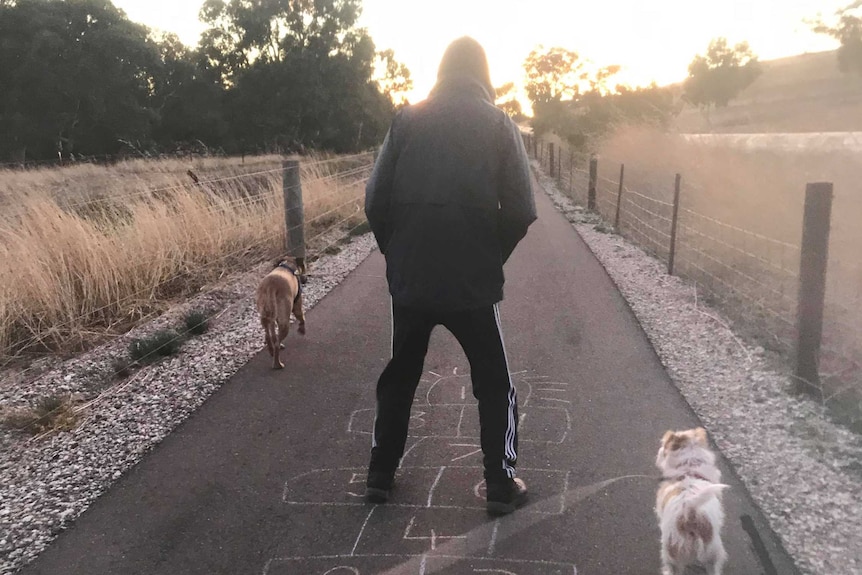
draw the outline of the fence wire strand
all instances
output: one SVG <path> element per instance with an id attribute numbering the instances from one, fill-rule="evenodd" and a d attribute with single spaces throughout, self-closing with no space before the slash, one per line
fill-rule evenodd
<path id="1" fill-rule="evenodd" d="M 256 246 L 243 246 L 195 268 L 186 267 L 180 271 L 163 278 L 158 282 L 135 291 L 109 303 L 100 306 L 59 323 L 53 324 L 33 336 L 26 341 L 19 341 L 0 350 L 0 357 L 7 357 L 6 361 L 0 363 L 0 368 L 4 367 L 34 347 L 39 346 L 54 334 L 59 333 L 64 329 L 92 320 L 110 309 L 127 306 L 142 299 L 149 294 L 145 301 L 152 302 L 152 294 L 167 285 L 191 274 L 199 273 L 217 263 L 225 263 L 230 259 L 250 250 Z M 214 214 L 223 213 L 245 207 L 251 207 L 268 201 L 280 199 L 276 194 L 267 194 L 251 198 L 240 198 L 218 203 L 207 211 Z M 308 228 L 328 216 L 337 213 L 352 204 L 359 202 L 364 197 L 361 193 L 340 204 L 303 222 L 302 226 Z M 358 205 L 349 216 L 329 225 L 306 242 L 308 244 L 331 232 L 348 221 L 361 211 Z M 369 171 L 369 164 L 339 173 L 348 177 Z M 347 182 L 338 192 L 363 185 L 368 178 Z M 220 235 L 228 234 L 247 227 L 244 223 L 219 230 Z M 280 230 L 269 236 L 269 241 L 277 235 L 283 236 L 291 230 Z M 133 269 L 145 268 L 151 266 L 151 262 L 139 262 Z M 310 205 L 316 205 L 318 199 L 316 195 Z M 345 161 L 342 159 L 334 159 L 322 162 Z M 368 154 L 360 154 L 349 158 L 361 157 Z M 361 223 L 349 231 L 354 231 Z"/>

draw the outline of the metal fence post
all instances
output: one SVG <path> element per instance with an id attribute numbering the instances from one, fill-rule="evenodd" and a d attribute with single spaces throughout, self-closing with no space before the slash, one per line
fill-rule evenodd
<path id="1" fill-rule="evenodd" d="M 674 197 L 670 235 L 670 240 L 668 260 L 668 274 L 673 275 L 676 250 L 676 245 L 678 221 L 678 216 L 680 200 L 681 176 L 678 172 L 675 177 Z"/>
<path id="2" fill-rule="evenodd" d="M 570 150 L 569 188 L 569 196 L 573 198 L 574 188 L 574 151 Z"/>
<path id="3" fill-rule="evenodd" d="M 297 259 L 297 266 L 301 269 L 305 269 L 306 248 L 304 234 L 304 213 L 300 174 L 300 161 L 295 159 L 283 160 L 282 168 L 283 172 L 283 189 L 286 235 L 286 243 L 285 248 L 287 254 Z"/>
<path id="4" fill-rule="evenodd" d="M 554 145 L 552 142 L 548 144 L 549 154 L 549 174 L 552 179 L 554 177 L 555 167 L 555 158 Z"/>
<path id="5" fill-rule="evenodd" d="M 621 203 L 624 186 L 624 164 L 621 164 L 620 169 L 619 184 L 616 208 L 615 212 L 614 227 L 618 232 L 620 228 Z"/>
<path id="6" fill-rule="evenodd" d="M 807 184 L 806 189 L 800 261 L 798 302 L 797 313 L 796 372 L 797 381 L 795 386 L 797 390 L 811 393 L 816 397 L 822 399 L 819 375 L 819 360 L 822 337 L 822 329 L 827 267 L 833 187 L 832 183 L 819 182 Z"/>
<path id="7" fill-rule="evenodd" d="M 590 210 L 596 210 L 597 173 L 598 169 L 598 159 L 594 156 L 590 158 L 589 171 L 589 180 L 588 189 L 587 208 Z"/>

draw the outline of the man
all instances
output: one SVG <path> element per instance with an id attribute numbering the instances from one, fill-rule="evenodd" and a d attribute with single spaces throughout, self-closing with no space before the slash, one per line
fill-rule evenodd
<path id="1" fill-rule="evenodd" d="M 473 38 L 465 37 L 454 41 L 446 50 L 438 70 L 438 80 L 428 99 L 400 111 L 393 120 L 366 188 L 365 211 L 381 252 L 385 255 L 393 319 L 392 357 L 379 379 L 376 392 L 377 408 L 366 488 L 367 499 L 379 503 L 387 501 L 405 446 L 412 402 L 421 375 L 432 329 L 439 323 L 454 334 L 470 362 L 473 391 L 479 407 L 487 509 L 492 514 L 508 514 L 526 501 L 526 484 L 514 475 L 517 456 L 517 397 L 509 372 L 500 326 L 498 303 L 503 299 L 503 266 L 536 217 L 527 156 L 518 127 L 495 104 L 485 51 Z"/>

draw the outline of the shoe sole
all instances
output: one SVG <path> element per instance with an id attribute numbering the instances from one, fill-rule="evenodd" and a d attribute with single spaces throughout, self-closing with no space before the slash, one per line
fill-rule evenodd
<path id="1" fill-rule="evenodd" d="M 487 512 L 491 515 L 499 516 L 513 513 L 517 509 L 523 506 L 527 502 L 527 497 L 525 494 L 524 496 L 509 503 L 494 501 L 487 501 L 486 506 Z"/>
<path id="2" fill-rule="evenodd" d="M 389 491 L 384 489 L 370 487 L 366 487 L 366 500 L 372 503 L 386 503 L 389 498 Z"/>

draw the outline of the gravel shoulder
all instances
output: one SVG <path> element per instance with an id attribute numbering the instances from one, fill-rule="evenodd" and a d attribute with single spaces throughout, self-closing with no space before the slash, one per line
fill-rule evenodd
<path id="1" fill-rule="evenodd" d="M 695 284 L 667 274 L 665 265 L 621 236 L 607 232 L 608 227 L 599 217 L 574 204 L 534 163 L 534 170 L 541 186 L 593 251 L 633 310 L 672 379 L 707 428 L 713 440 L 724 453 L 803 573 L 825 575 L 862 575 L 862 438 L 830 420 L 823 408 L 812 400 L 791 396 L 792 380 L 761 347 L 746 342 L 733 332 L 731 322 L 699 299 Z"/>
<path id="2" fill-rule="evenodd" d="M 150 322 L 107 344 L 52 368 L 37 376 L 5 373 L 0 384 L 0 408 L 20 407 L 46 395 L 73 396 L 81 402 L 83 422 L 71 431 L 53 433 L 39 439 L 0 427 L 0 575 L 12 574 L 34 558 L 117 479 L 157 445 L 262 348 L 263 338 L 253 299 L 257 284 L 270 265 L 262 264 L 251 271 L 233 276 Z M 207 309 L 214 313 L 208 333 L 188 339 L 177 354 L 141 369 L 124 380 L 113 377 L 115 358 L 124 356 L 131 341 L 159 329 L 176 326 L 187 311 Z M 355 237 L 335 255 L 326 255 L 311 265 L 304 295 L 305 310 L 311 309 L 377 247 L 372 234 Z"/>
<path id="3" fill-rule="evenodd" d="M 662 264 L 620 236 L 602 232 L 599 220 L 564 197 L 549 179 L 537 171 L 542 187 L 592 249 L 632 308 L 669 373 L 733 466 L 804 574 L 862 574 L 862 439 L 830 421 L 818 404 L 788 395 L 791 379 L 777 370 L 762 349 L 739 339 L 721 313 L 699 301 L 695 285 L 666 274 Z M 11 574 L 35 557 L 121 475 L 139 461 L 261 349 L 262 338 L 251 295 L 266 266 L 232 277 L 155 321 L 93 351 L 55 367 L 25 385 L 13 376 L 0 381 L 0 407 L 20 406 L 47 394 L 74 394 L 90 404 L 82 413 L 84 421 L 77 429 L 36 439 L 0 428 L 0 575 Z M 114 358 L 124 353 L 133 338 L 176 323 L 187 310 L 203 308 L 217 311 L 208 334 L 188 340 L 178 354 L 139 371 L 123 381 L 111 377 Z M 314 264 L 306 291 L 306 309 L 310 309 L 375 249 L 373 237 L 368 233 Z"/>

